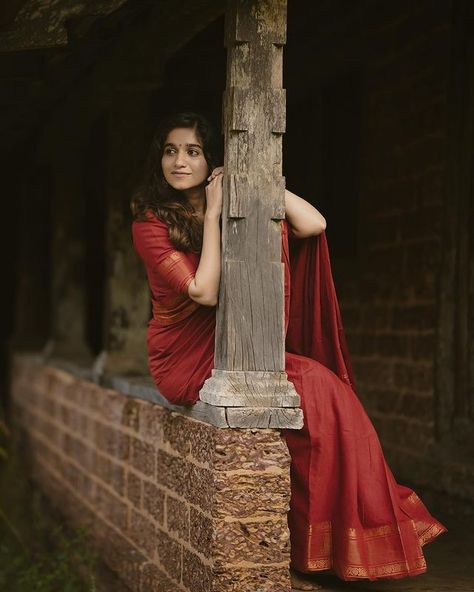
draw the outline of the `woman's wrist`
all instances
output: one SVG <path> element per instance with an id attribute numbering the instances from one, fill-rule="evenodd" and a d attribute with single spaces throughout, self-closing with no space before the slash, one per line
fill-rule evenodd
<path id="1" fill-rule="evenodd" d="M 211 221 L 219 221 L 220 217 L 220 211 L 207 210 L 205 213 L 204 218 L 204 222 Z"/>

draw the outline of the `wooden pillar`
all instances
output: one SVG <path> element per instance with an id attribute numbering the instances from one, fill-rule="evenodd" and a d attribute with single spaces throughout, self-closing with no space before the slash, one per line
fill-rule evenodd
<path id="1" fill-rule="evenodd" d="M 107 273 L 105 290 L 104 371 L 109 374 L 147 374 L 146 331 L 150 314 L 149 291 L 143 266 L 134 250 L 131 238 L 131 219 L 130 202 L 146 152 L 150 134 L 150 92 L 131 89 L 127 90 L 117 89 L 109 114 L 108 131 L 108 154 L 106 236 L 106 259 Z"/>
<path id="2" fill-rule="evenodd" d="M 282 174 L 282 135 L 285 130 L 285 92 L 282 85 L 283 47 L 286 37 L 286 0 L 230 0 L 226 14 L 227 86 L 224 97 L 225 170 L 224 185 L 222 282 L 217 316 L 215 370 L 201 391 L 201 400 L 210 404 L 226 407 L 230 427 L 301 427 L 302 418 L 298 397 L 284 370 L 284 270 L 281 261 L 281 220 L 285 217 L 284 202 L 285 183 Z"/>
<path id="3" fill-rule="evenodd" d="M 52 167 L 52 257 L 51 306 L 52 322 L 53 356 L 72 360 L 83 365 L 90 364 L 92 357 L 86 342 L 85 327 L 85 294 L 84 290 L 85 268 L 84 262 L 85 250 L 85 233 L 84 204 L 81 189 L 81 177 L 80 138 L 76 142 L 72 142 L 66 147 L 62 144 L 57 145 L 58 150 L 54 155 Z"/>
<path id="4" fill-rule="evenodd" d="M 17 243 L 16 247 L 17 267 L 14 324 L 14 331 L 11 345 L 14 350 L 40 351 L 44 348 L 50 336 L 50 256 L 49 247 L 51 220 L 51 183 L 49 166 L 29 162 L 28 167 L 28 174 L 20 180 L 19 197 L 17 208 Z"/>

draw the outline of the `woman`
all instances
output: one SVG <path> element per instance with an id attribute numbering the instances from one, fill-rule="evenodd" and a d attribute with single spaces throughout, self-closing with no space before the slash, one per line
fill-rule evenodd
<path id="1" fill-rule="evenodd" d="M 422 573 L 427 570 L 421 547 L 446 530 L 431 516 L 413 491 L 396 483 L 386 463 L 375 431 L 356 395 L 331 274 L 324 231 L 327 224 L 322 215 L 306 201 L 286 190 L 285 195 L 286 219 L 282 225 L 282 252 L 289 298 L 286 303 L 287 336 L 286 371 L 300 396 L 305 422 L 302 430 L 285 430 L 285 436 L 292 459 L 291 472 L 292 492 L 289 516 L 292 573 L 295 585 L 306 590 L 317 588 L 305 575 L 329 569 L 345 580 L 395 578 Z M 133 201 L 133 241 L 137 251 L 145 263 L 152 295 L 153 317 L 149 324 L 148 343 L 150 371 L 160 392 L 174 404 L 188 405 L 195 403 L 204 382 L 211 374 L 214 356 L 215 314 L 220 278 L 220 219 L 222 203 L 222 167 L 214 168 L 211 133 L 207 122 L 199 115 L 184 112 L 166 121 L 156 135 L 151 148 L 143 184 Z"/>

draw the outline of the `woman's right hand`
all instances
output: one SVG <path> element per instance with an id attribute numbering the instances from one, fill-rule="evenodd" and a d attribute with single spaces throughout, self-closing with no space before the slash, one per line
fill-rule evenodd
<path id="1" fill-rule="evenodd" d="M 218 167 L 213 170 L 209 178 L 211 180 L 206 187 L 206 215 L 218 217 L 221 215 L 222 209 L 222 195 L 223 173 L 223 167 Z"/>

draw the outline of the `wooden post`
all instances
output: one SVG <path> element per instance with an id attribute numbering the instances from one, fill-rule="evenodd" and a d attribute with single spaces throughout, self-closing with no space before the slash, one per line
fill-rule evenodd
<path id="1" fill-rule="evenodd" d="M 281 261 L 281 220 L 285 217 L 284 200 L 285 183 L 282 174 L 282 135 L 285 130 L 285 92 L 282 88 L 283 47 L 286 36 L 286 0 L 230 0 L 226 14 L 227 86 L 224 97 L 225 168 L 224 187 L 222 280 L 217 317 L 215 367 L 212 377 L 205 383 L 200 395 L 202 401 L 227 408 L 227 418 L 231 427 L 302 427 L 302 418 L 298 397 L 284 370 L 284 270 Z"/>
<path id="2" fill-rule="evenodd" d="M 85 282 L 85 212 L 81 189 L 80 146 L 81 139 L 79 136 L 72 141 L 67 150 L 58 142 L 57 151 L 52 153 L 52 201 L 52 273 L 51 296 L 52 328 L 52 355 L 56 358 L 73 360 L 80 365 L 87 366 L 92 362 L 92 356 L 86 341 L 85 329 L 86 307 L 84 286 Z"/>
<path id="3" fill-rule="evenodd" d="M 148 93 L 130 88 L 130 90 L 117 90 L 114 102 L 110 109 L 109 124 L 108 187 L 106 241 L 106 247 L 108 255 L 107 266 L 105 317 L 105 348 L 98 360 L 99 369 L 110 375 L 125 374 L 147 374 L 146 339 L 147 323 L 150 317 L 149 291 L 141 262 L 134 251 L 130 236 L 130 199 L 138 177 L 137 172 L 145 156 L 146 137 L 150 126 L 150 101 Z"/>
<path id="4" fill-rule="evenodd" d="M 51 269 L 49 236 L 51 224 L 51 173 L 48 165 L 28 161 L 28 174 L 18 179 L 15 188 L 18 192 L 17 210 L 18 222 L 17 265 L 18 269 L 15 300 L 14 333 L 11 345 L 14 350 L 40 351 L 44 348 L 50 337 L 50 275 Z"/>

